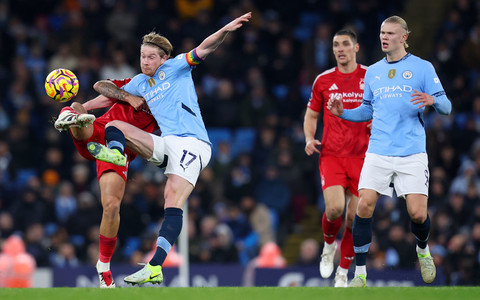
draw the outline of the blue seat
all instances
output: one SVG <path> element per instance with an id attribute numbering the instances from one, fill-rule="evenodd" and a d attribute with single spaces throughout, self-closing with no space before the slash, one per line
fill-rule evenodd
<path id="1" fill-rule="evenodd" d="M 272 228 L 275 233 L 278 228 L 279 224 L 279 217 L 278 212 L 273 209 L 269 209 L 272 225 Z"/>
<path id="2" fill-rule="evenodd" d="M 138 237 L 128 237 L 126 241 L 125 245 L 122 249 L 122 253 L 124 257 L 129 258 L 130 258 L 133 253 L 138 249 L 140 248 L 141 242 L 140 238 Z"/>
<path id="3" fill-rule="evenodd" d="M 70 241 L 74 246 L 79 247 L 83 246 L 85 243 L 85 237 L 81 235 L 77 234 L 75 234 L 70 236 Z"/>
<path id="4" fill-rule="evenodd" d="M 15 184 L 15 188 L 20 190 L 27 184 L 30 179 L 31 178 L 37 176 L 37 173 L 35 169 L 18 169 L 17 172 L 15 181 L 14 186 Z"/>
<path id="5" fill-rule="evenodd" d="M 59 228 L 58 224 L 53 222 L 48 222 L 50 223 L 45 224 L 44 228 L 44 232 L 47 237 L 49 237 L 56 232 L 57 232 L 58 228 Z"/>
<path id="6" fill-rule="evenodd" d="M 207 133 L 208 131 L 209 138 L 212 144 L 212 158 L 216 156 L 218 152 L 218 144 L 221 142 L 226 142 L 231 143 L 232 141 L 232 135 L 231 130 L 227 128 L 216 127 L 214 128 L 207 128 Z"/>
<path id="7" fill-rule="evenodd" d="M 255 128 L 246 127 L 244 128 L 240 128 L 236 130 L 232 144 L 232 154 L 234 157 L 242 153 L 248 153 L 252 152 L 254 147 L 257 135 Z"/>

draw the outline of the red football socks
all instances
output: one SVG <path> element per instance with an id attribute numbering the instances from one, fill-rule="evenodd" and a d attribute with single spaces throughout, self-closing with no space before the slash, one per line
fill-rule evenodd
<path id="1" fill-rule="evenodd" d="M 117 237 L 109 238 L 102 235 L 100 235 L 99 238 L 100 247 L 99 248 L 100 251 L 99 260 L 104 263 L 109 263 L 113 255 L 117 239 Z"/>
<path id="2" fill-rule="evenodd" d="M 61 113 L 67 110 L 72 112 L 77 113 L 73 110 L 74 109 L 69 106 L 66 106 L 62 108 L 60 112 Z"/>
<path id="3" fill-rule="evenodd" d="M 323 215 L 322 221 L 322 225 L 323 229 L 324 239 L 327 244 L 331 244 L 335 241 L 336 237 L 337 234 L 342 224 L 342 217 L 340 217 L 333 221 L 329 221 L 327 218 L 325 212 Z"/>
<path id="4" fill-rule="evenodd" d="M 352 230 L 351 228 L 346 227 L 343 236 L 341 243 L 341 250 L 340 267 L 344 268 L 345 269 L 349 269 L 350 266 L 355 256 L 353 245 Z"/>

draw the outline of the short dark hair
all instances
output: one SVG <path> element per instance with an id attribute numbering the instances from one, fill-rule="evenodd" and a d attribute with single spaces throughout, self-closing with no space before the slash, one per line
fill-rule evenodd
<path id="1" fill-rule="evenodd" d="M 342 29 L 338 31 L 337 31 L 334 36 L 345 35 L 349 36 L 353 43 L 356 44 L 357 42 L 357 35 L 352 30 L 348 29 Z"/>

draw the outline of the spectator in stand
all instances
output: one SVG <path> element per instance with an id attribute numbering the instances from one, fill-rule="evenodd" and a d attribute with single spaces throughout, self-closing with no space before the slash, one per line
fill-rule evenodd
<path id="1" fill-rule="evenodd" d="M 108 34 L 115 40 L 124 43 L 128 43 L 133 41 L 138 21 L 139 21 L 134 11 L 128 7 L 128 4 L 126 0 L 120 0 L 114 2 L 113 6 L 113 10 L 106 16 L 105 23 L 105 27 Z M 125 79 L 120 77 L 114 77 L 120 79 Z M 107 77 L 102 79 L 108 79 Z M 132 78 L 130 77 L 124 77 L 127 78 Z"/>
<path id="2" fill-rule="evenodd" d="M 74 245 L 70 243 L 66 242 L 68 243 L 62 243 L 59 247 L 58 252 L 53 254 L 50 258 L 52 266 L 63 268 L 65 268 L 70 267 L 70 268 L 79 266 L 80 262 L 76 255 L 76 251 Z"/>
<path id="3" fill-rule="evenodd" d="M 4 240 L 10 236 L 14 233 L 15 226 L 13 217 L 11 213 L 6 211 L 2 211 L 0 214 L 0 240 Z"/>
<path id="4" fill-rule="evenodd" d="M 60 184 L 59 193 L 55 200 L 55 209 L 57 220 L 63 224 L 65 224 L 70 216 L 76 212 L 77 208 L 77 201 L 73 190 L 73 186 L 69 181 L 65 181 Z"/>
<path id="5" fill-rule="evenodd" d="M 275 234 L 276 224 L 273 223 L 272 217 L 268 207 L 262 203 L 258 203 L 255 198 L 251 195 L 246 195 L 241 198 L 240 202 L 240 206 L 243 212 L 248 219 L 254 231 L 258 234 L 259 238 L 258 242 L 260 247 L 269 242 L 275 241 Z"/>
<path id="6" fill-rule="evenodd" d="M 136 70 L 128 64 L 126 60 L 126 56 L 124 51 L 120 49 L 116 49 L 112 54 L 110 63 L 103 66 L 100 70 L 100 78 L 105 79 L 111 79 L 120 78 L 118 79 L 133 78 L 136 74 Z"/>
<path id="7" fill-rule="evenodd" d="M 79 60 L 76 56 L 72 54 L 69 43 L 63 41 L 59 46 L 55 54 L 50 59 L 48 62 L 48 72 L 56 69 L 61 68 L 68 69 L 74 71 L 76 70 L 78 66 Z"/>
<path id="8" fill-rule="evenodd" d="M 25 232 L 27 228 L 31 225 L 35 223 L 43 223 L 45 220 L 46 211 L 45 210 L 45 205 L 36 191 L 29 187 L 23 189 L 21 196 L 19 200 L 12 204 L 11 211 L 15 224 L 15 229 Z"/>
<path id="9" fill-rule="evenodd" d="M 305 266 L 318 266 L 320 262 L 319 244 L 315 239 L 311 238 L 307 239 L 305 239 L 300 245 L 300 252 L 299 257 L 296 264 L 298 265 Z"/>
<path id="10" fill-rule="evenodd" d="M 225 224 L 218 224 L 209 238 L 210 245 L 211 249 L 211 257 L 210 262 L 215 263 L 233 263 L 238 262 L 238 251 L 235 245 L 235 242 L 233 234 L 229 226 Z"/>
<path id="11" fill-rule="evenodd" d="M 453 180 L 450 187 L 449 193 L 452 194 L 458 193 L 466 196 L 469 185 L 472 184 L 476 187 L 477 190 L 480 190 L 480 179 L 478 175 L 476 166 L 474 162 L 470 160 L 465 160 L 462 164 L 459 171 L 457 176 Z"/>
<path id="12" fill-rule="evenodd" d="M 290 216 L 289 212 L 291 191 L 289 186 L 278 177 L 277 167 L 273 165 L 269 165 L 265 171 L 265 174 L 258 184 L 254 192 L 255 199 L 269 208 L 271 212 L 276 224 L 278 224 L 276 241 L 282 242 L 285 238 L 285 234 L 288 229 L 288 225 L 290 221 Z"/>
<path id="13" fill-rule="evenodd" d="M 281 250 L 277 244 L 273 242 L 269 242 L 262 246 L 258 257 L 254 259 L 255 265 L 258 268 L 282 268 L 286 267 L 286 260 L 282 255 Z"/>
<path id="14" fill-rule="evenodd" d="M 185 19 L 194 18 L 199 13 L 203 10 L 212 10 L 214 7 L 214 1 L 212 0 L 175 0 L 175 5 L 177 12 L 181 18 Z"/>

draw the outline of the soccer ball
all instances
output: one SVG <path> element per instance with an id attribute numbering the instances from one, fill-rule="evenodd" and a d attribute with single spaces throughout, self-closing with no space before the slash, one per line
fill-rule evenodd
<path id="1" fill-rule="evenodd" d="M 79 84 L 78 80 L 76 76 L 71 70 L 59 68 L 50 72 L 46 78 L 45 84 L 45 88 L 47 95 L 56 101 L 61 102 L 65 102 L 70 100 L 77 95 L 79 88 Z"/>

